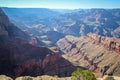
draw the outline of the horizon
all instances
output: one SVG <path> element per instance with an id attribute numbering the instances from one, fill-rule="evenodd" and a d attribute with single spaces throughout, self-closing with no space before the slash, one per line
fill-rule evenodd
<path id="1" fill-rule="evenodd" d="M 59 0 L 61 1 L 55 0 L 35 0 L 37 1 L 31 0 L 16 0 L 18 1 L 14 0 L 10 1 L 0 0 L 0 7 L 16 8 L 42 8 L 57 9 L 87 9 L 96 8 L 111 9 L 120 8 L 120 1 L 110 0 L 99 0 L 101 1 L 93 0 L 83 0 L 85 1 L 81 0 Z"/>
<path id="2" fill-rule="evenodd" d="M 47 9 L 60 10 L 73 10 L 86 9 L 86 10 L 89 9 L 120 9 L 120 8 L 77 8 L 73 9 L 61 8 L 50 8 L 38 7 L 8 7 L 0 6 L 0 8 L 10 8 L 23 9 Z"/>

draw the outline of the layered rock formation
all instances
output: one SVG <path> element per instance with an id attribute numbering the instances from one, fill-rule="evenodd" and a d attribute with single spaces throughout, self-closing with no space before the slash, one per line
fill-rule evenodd
<path id="1" fill-rule="evenodd" d="M 98 73 L 102 73 L 104 76 L 104 74 L 115 75 L 119 75 L 120 77 L 119 73 L 120 75 L 120 70 L 119 66 L 120 62 L 120 54 L 119 47 L 120 43 L 119 39 L 107 37 L 99 36 L 100 35 L 90 33 L 86 36 L 80 37 L 66 36 L 65 38 L 61 39 L 57 42 L 58 46 L 61 50 L 62 51 L 67 54 L 67 56 L 73 59 L 81 66 L 83 66 L 90 69 L 91 70 Z"/>
<path id="2" fill-rule="evenodd" d="M 43 46 L 55 46 L 57 41 L 61 38 L 62 38 L 66 35 L 81 36 L 87 35 L 87 34 L 91 32 L 94 33 L 104 36 L 115 37 L 120 38 L 120 9 L 84 9 L 72 10 L 68 10 L 68 14 L 64 9 L 62 13 L 57 10 L 56 10 L 41 8 L 4 8 L 3 9 L 6 13 L 12 22 L 16 25 L 21 29 L 27 32 L 31 35 L 33 35 L 46 44 L 46 45 Z M 56 12 L 57 11 L 59 12 Z"/>
<path id="3" fill-rule="evenodd" d="M 89 33 L 87 36 L 90 38 L 92 38 L 90 39 L 94 42 L 93 43 L 100 45 L 102 45 L 106 48 L 110 50 L 115 51 L 118 53 L 120 53 L 120 39 L 107 37 L 101 36 L 100 36 L 96 34 Z"/>
<path id="4" fill-rule="evenodd" d="M 74 71 L 76 67 L 75 67 L 68 61 L 67 61 L 59 55 L 59 53 L 54 52 L 49 49 L 45 47 L 43 47 L 37 46 L 33 39 L 33 41 L 32 45 L 26 40 L 29 40 L 29 36 L 28 36 L 22 31 L 12 24 L 2 10 L 1 8 L 0 10 L 0 74 L 4 74 L 13 77 L 27 75 L 34 76 L 46 74 L 51 75 L 68 76 L 70 76 L 72 71 Z"/>

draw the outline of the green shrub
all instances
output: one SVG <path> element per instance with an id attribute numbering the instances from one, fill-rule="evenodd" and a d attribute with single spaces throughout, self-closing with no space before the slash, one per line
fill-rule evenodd
<path id="1" fill-rule="evenodd" d="M 26 76 L 21 79 L 23 80 L 33 80 L 32 77 Z"/>
<path id="2" fill-rule="evenodd" d="M 95 76 L 94 75 L 91 71 L 87 70 L 83 70 L 78 68 L 77 70 L 72 73 L 72 80 L 96 80 Z"/>

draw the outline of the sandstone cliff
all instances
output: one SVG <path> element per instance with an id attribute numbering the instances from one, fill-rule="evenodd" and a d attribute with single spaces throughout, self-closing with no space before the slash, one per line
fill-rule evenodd
<path id="1" fill-rule="evenodd" d="M 70 58 L 74 59 L 75 62 L 81 66 L 85 67 L 97 73 L 101 73 L 103 75 L 107 74 L 112 75 L 119 75 L 120 77 L 120 40 L 115 38 L 105 37 L 95 34 L 94 34 L 91 33 L 86 36 L 80 37 L 66 36 L 65 38 L 61 39 L 57 42 L 58 47 Z"/>

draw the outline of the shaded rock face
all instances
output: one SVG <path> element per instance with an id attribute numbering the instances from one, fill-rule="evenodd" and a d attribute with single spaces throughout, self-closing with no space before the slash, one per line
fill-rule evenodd
<path id="1" fill-rule="evenodd" d="M 5 14 L 4 13 L 0 7 L 0 35 L 8 35 L 7 31 L 6 31 L 4 26 L 3 25 L 7 26 L 9 23 L 9 21 L 5 19 L 7 18 Z M 6 25 L 5 23 L 6 21 Z"/>
<path id="2" fill-rule="evenodd" d="M 49 36 L 47 37 L 49 41 L 50 41 L 54 43 L 55 43 L 60 39 L 64 37 L 65 37 L 65 35 L 56 31 L 49 31 L 44 34 L 45 35 Z"/>
<path id="3" fill-rule="evenodd" d="M 5 74 L 14 77 L 12 76 L 16 76 L 29 75 L 34 76 L 46 74 L 51 75 L 68 76 L 72 75 L 71 74 L 75 69 L 75 68 L 71 63 L 67 61 L 59 55 L 61 53 L 55 53 L 48 49 L 49 48 L 43 47 L 39 47 L 31 45 L 26 41 L 24 39 L 18 38 L 16 38 L 12 40 L 11 39 L 9 40 L 4 40 L 4 42 L 0 43 L 0 72 L 1 74 Z"/>
<path id="4" fill-rule="evenodd" d="M 30 38 L 30 37 L 18 28 L 11 23 L 8 18 L 4 13 L 0 7 L 0 36 L 6 36 L 13 37 L 18 36 L 23 38 L 27 40 L 31 39 Z"/>
<path id="5" fill-rule="evenodd" d="M 51 75 L 68 76 L 70 76 L 72 71 L 73 72 L 76 68 L 71 63 L 67 61 L 59 55 L 59 53 L 54 52 L 49 49 L 45 47 L 41 47 L 34 44 L 30 44 L 27 40 L 26 35 L 23 36 L 24 32 L 23 32 L 17 28 L 17 27 L 10 23 L 7 17 L 1 9 L 0 10 L 0 22 L 1 20 L 0 27 L 2 32 L 0 32 L 1 36 L 0 34 L 0 74 L 4 74 L 9 76 L 12 77 L 22 76 L 27 75 L 34 76 L 46 74 Z M 2 21 L 2 18 L 4 18 L 4 21 Z M 6 32 L 7 34 L 4 33 Z"/>
<path id="6" fill-rule="evenodd" d="M 119 73 L 120 75 L 120 68 L 118 67 L 120 62 L 120 54 L 119 47 L 120 43 L 119 39 L 107 37 L 99 36 L 99 35 L 90 33 L 86 36 L 80 37 L 67 36 L 64 38 L 59 40 L 57 43 L 58 46 L 61 50 L 62 51 L 71 58 L 75 60 L 79 65 L 87 68 L 97 73 L 104 74 L 102 75 L 106 74 L 113 75 L 119 75 L 120 77 Z"/>

